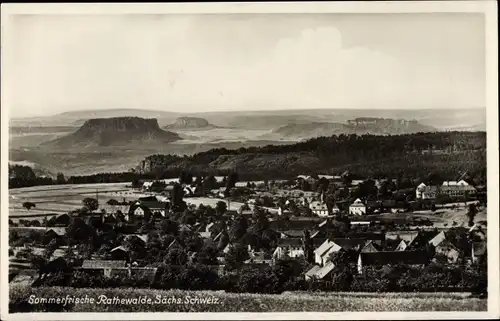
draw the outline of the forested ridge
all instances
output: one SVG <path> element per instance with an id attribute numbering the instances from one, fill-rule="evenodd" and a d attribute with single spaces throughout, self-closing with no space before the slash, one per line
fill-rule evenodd
<path id="1" fill-rule="evenodd" d="M 366 177 L 371 176 L 411 175 L 418 176 L 436 170 L 445 176 L 456 175 L 457 171 L 467 170 L 480 173 L 486 167 L 486 132 L 438 132 L 388 136 L 366 135 L 342 135 L 317 138 L 291 145 L 242 148 L 235 150 L 215 149 L 188 157 L 178 157 L 170 155 L 150 155 L 135 169 L 140 173 L 159 173 L 166 171 L 188 170 L 195 173 L 208 174 L 222 174 L 234 170 L 245 177 L 259 179 L 271 176 L 287 178 L 299 174 L 313 174 L 317 173 L 334 174 L 345 170 L 349 170 Z"/>
<path id="2" fill-rule="evenodd" d="M 123 173 L 103 173 L 85 176 L 72 176 L 67 179 L 66 183 L 89 183 L 122 182 L 140 179 L 174 178 L 187 171 L 196 176 L 219 175 L 227 175 L 234 171 L 238 172 L 240 180 L 288 179 L 300 174 L 327 174 L 336 175 L 348 170 L 358 176 L 375 178 L 422 177 L 432 173 L 438 174 L 445 179 L 455 179 L 459 173 L 467 171 L 477 182 L 486 183 L 486 132 L 459 132 L 455 131 L 382 136 L 374 135 L 342 135 L 316 138 L 290 145 L 270 145 L 263 147 L 251 147 L 232 150 L 223 148 L 214 149 L 189 156 L 163 155 L 158 154 L 148 156 L 135 168 Z M 49 179 L 33 180 L 33 175 L 16 175 L 16 172 L 24 173 L 20 166 L 10 167 L 10 187 L 18 187 L 45 184 L 50 184 Z"/>

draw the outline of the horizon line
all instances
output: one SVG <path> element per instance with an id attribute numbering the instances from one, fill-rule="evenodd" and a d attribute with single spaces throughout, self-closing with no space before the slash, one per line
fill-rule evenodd
<path id="1" fill-rule="evenodd" d="M 117 108 L 95 109 L 81 109 L 72 111 L 68 111 L 45 115 L 41 115 L 9 117 L 9 120 L 17 120 L 44 117 L 60 116 L 66 114 L 89 112 L 102 112 L 123 111 L 146 112 L 155 112 L 159 113 L 184 115 L 201 114 L 233 113 L 258 112 L 274 112 L 297 111 L 329 111 L 327 110 L 336 111 L 368 111 L 372 110 L 381 111 L 421 111 L 444 110 L 475 110 L 486 109 L 486 106 L 482 106 L 478 107 L 458 107 L 452 108 L 448 107 L 426 108 L 310 108 L 312 109 L 305 108 L 289 109 L 285 108 L 281 109 L 252 109 L 230 110 L 201 111 L 185 112 L 166 110 L 149 109 L 127 108 Z"/>

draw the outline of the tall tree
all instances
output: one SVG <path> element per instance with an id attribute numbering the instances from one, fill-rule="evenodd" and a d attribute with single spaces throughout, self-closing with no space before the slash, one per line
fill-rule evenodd
<path id="1" fill-rule="evenodd" d="M 99 206 L 98 201 L 97 199 L 93 198 L 84 198 L 82 202 L 83 206 L 89 210 L 89 211 L 93 211 L 97 210 Z"/>
<path id="2" fill-rule="evenodd" d="M 226 269 L 231 270 L 237 269 L 241 268 L 244 262 L 249 259 L 249 256 L 247 248 L 243 244 L 237 243 L 229 249 L 229 250 L 225 256 L 225 263 Z"/>
<path id="3" fill-rule="evenodd" d="M 175 212 L 182 212 L 186 209 L 186 204 L 183 200 L 184 193 L 183 190 L 182 186 L 177 183 L 173 185 L 172 193 L 171 191 L 170 197 L 172 208 Z"/>
<path id="4" fill-rule="evenodd" d="M 470 204 L 468 208 L 467 214 L 468 220 L 468 224 L 469 226 L 473 226 L 474 224 L 474 220 L 478 212 L 476 205 L 477 204 Z"/>
<path id="5" fill-rule="evenodd" d="M 32 202 L 25 202 L 21 205 L 29 211 L 31 208 L 36 207 L 36 204 Z"/>
<path id="6" fill-rule="evenodd" d="M 227 203 L 223 201 L 218 201 L 215 208 L 216 212 L 218 215 L 222 215 L 225 214 L 228 209 L 227 207 Z"/>
<path id="7" fill-rule="evenodd" d="M 65 184 L 66 182 L 66 181 L 65 177 L 63 173 L 59 172 L 58 174 L 57 172 L 57 176 L 56 180 L 57 184 Z"/>
<path id="8" fill-rule="evenodd" d="M 183 184 L 188 184 L 188 185 L 192 183 L 193 181 L 193 174 L 190 172 L 186 171 L 182 171 L 179 178 L 179 183 L 185 185 Z"/>
<path id="9" fill-rule="evenodd" d="M 238 180 L 238 174 L 235 172 L 233 172 L 229 174 L 226 181 L 226 185 L 225 195 L 227 196 L 231 195 L 230 194 L 231 189 L 235 187 L 235 185 Z"/>
<path id="10" fill-rule="evenodd" d="M 245 217 L 241 216 L 238 216 L 234 221 L 230 229 L 230 239 L 234 242 L 238 241 L 239 240 L 244 236 L 247 231 L 248 227 L 248 223 Z"/>

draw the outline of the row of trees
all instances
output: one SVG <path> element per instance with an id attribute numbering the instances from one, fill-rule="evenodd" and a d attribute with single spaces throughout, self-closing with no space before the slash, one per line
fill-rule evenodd
<path id="1" fill-rule="evenodd" d="M 307 265 L 296 260 L 277 261 L 275 266 L 250 267 L 244 268 L 235 273 L 219 273 L 217 269 L 211 266 L 196 263 L 183 266 L 164 264 L 156 265 L 157 270 L 154 279 L 148 279 L 144 277 L 129 278 L 125 277 L 104 278 L 102 275 L 90 274 L 78 269 L 71 274 L 66 270 L 57 272 L 41 281 L 39 285 L 52 286 L 95 287 L 148 287 L 164 289 L 207 290 L 224 290 L 229 292 L 248 293 L 259 293 L 276 294 L 285 291 L 342 291 L 365 292 L 455 292 L 468 291 L 479 294 L 487 294 L 487 270 L 485 265 L 477 265 L 469 267 L 455 267 L 434 263 L 424 267 L 416 267 L 400 265 L 373 266 L 364 269 L 362 274 L 355 273 L 352 268 L 344 264 L 339 264 L 325 278 L 305 280 L 304 273 L 307 269 Z"/>

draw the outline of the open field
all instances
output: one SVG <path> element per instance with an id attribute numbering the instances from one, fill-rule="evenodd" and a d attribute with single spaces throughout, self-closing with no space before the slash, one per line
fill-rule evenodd
<path id="1" fill-rule="evenodd" d="M 82 206 L 82 200 L 87 197 L 96 197 L 96 191 L 100 202 L 102 205 L 110 199 L 123 200 L 121 199 L 134 200 L 143 195 L 136 193 L 130 188 L 126 187 L 130 183 L 104 183 L 102 184 L 74 184 L 32 187 L 13 189 L 9 189 L 9 217 L 27 217 L 44 216 L 69 212 Z M 27 201 L 35 203 L 36 207 L 28 211 L 21 205 Z"/>
<path id="2" fill-rule="evenodd" d="M 263 135 L 268 134 L 270 130 L 258 130 L 235 128 L 215 128 L 211 129 L 205 130 L 200 129 L 196 130 L 180 130 L 174 131 L 183 137 L 183 140 L 176 142 L 180 144 L 197 144 L 210 143 L 233 142 L 238 142 L 252 140 L 258 140 L 262 139 Z"/>
<path id="3" fill-rule="evenodd" d="M 339 312 L 372 311 L 383 312 L 398 311 L 487 311 L 487 300 L 467 297 L 463 294 L 451 293 L 385 293 L 376 295 L 360 293 L 289 293 L 278 295 L 250 294 L 239 294 L 211 291 L 158 290 L 152 289 L 109 288 L 101 289 L 58 287 L 49 288 L 45 287 L 34 288 L 13 285 L 10 289 L 10 300 L 9 309 L 11 313 L 20 312 L 36 312 L 47 311 L 47 307 L 51 306 L 52 311 L 87 312 L 285 312 Z M 69 304 L 65 306 L 53 304 L 30 304 L 26 301 L 33 294 L 40 298 L 75 296 L 93 298 L 98 302 L 100 295 L 107 298 L 130 299 L 143 297 L 146 301 L 149 297 L 151 303 L 135 304 L 123 302 L 125 304 Z M 210 301 L 196 302 L 197 299 Z"/>
<path id="4" fill-rule="evenodd" d="M 139 197 L 150 195 L 135 191 L 128 187 L 129 183 L 103 183 L 101 184 L 74 184 L 30 187 L 13 189 L 9 189 L 9 217 L 16 218 L 40 217 L 69 212 L 82 206 L 82 200 L 87 197 L 96 197 L 97 191 L 100 204 L 104 204 L 110 199 L 133 201 Z M 358 219 L 365 220 L 396 220 L 417 218 L 428 219 L 434 223 L 433 227 L 440 228 L 452 227 L 454 221 L 456 226 L 467 226 L 467 207 L 461 202 L 455 209 L 449 208 L 439 208 L 434 212 L 428 210 L 409 213 L 388 213 L 364 216 Z M 198 206 L 201 204 L 215 206 L 217 202 L 224 199 L 204 197 L 185 198 L 186 203 Z M 487 220 L 487 211 L 484 207 L 480 209 L 474 221 L 479 222 Z M 27 201 L 34 202 L 37 206 L 28 211 L 21 205 Z M 229 210 L 238 210 L 242 203 L 238 202 L 230 202 Z M 274 214 L 278 209 L 267 208 Z"/>

